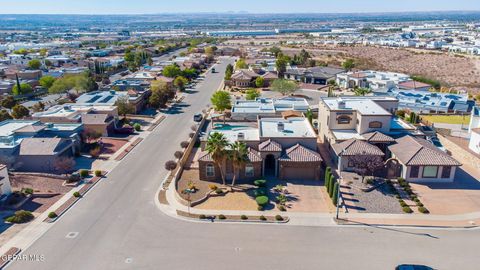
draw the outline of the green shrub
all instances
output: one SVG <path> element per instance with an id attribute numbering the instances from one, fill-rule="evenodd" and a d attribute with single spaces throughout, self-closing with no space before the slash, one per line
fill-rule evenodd
<path id="1" fill-rule="evenodd" d="M 411 196 L 411 198 L 414 202 L 418 203 L 421 201 L 417 198 L 419 197 L 413 196 Z"/>
<path id="2" fill-rule="evenodd" d="M 400 199 L 399 202 L 401 207 L 403 207 L 408 206 L 405 201 Z"/>
<path id="3" fill-rule="evenodd" d="M 241 215 L 241 219 L 243 220 L 247 220 L 249 218 L 245 215 Z"/>
<path id="4" fill-rule="evenodd" d="M 33 195 L 34 191 L 32 188 L 23 188 L 21 191 L 22 193 L 31 195 L 32 193 Z"/>
<path id="5" fill-rule="evenodd" d="M 266 180 L 255 180 L 254 183 L 255 186 L 260 187 L 265 187 L 266 185 Z"/>
<path id="6" fill-rule="evenodd" d="M 419 212 L 424 214 L 428 214 L 429 212 L 430 211 L 426 208 L 422 206 L 418 208 Z"/>
<path id="7" fill-rule="evenodd" d="M 73 196 L 77 198 L 81 197 L 81 194 L 77 191 L 78 192 L 74 192 L 73 195 Z"/>
<path id="8" fill-rule="evenodd" d="M 330 179 L 331 179 L 329 184 L 329 188 L 328 192 L 331 199 L 333 196 L 334 186 L 337 181 L 335 177 L 332 175 Z"/>
<path id="9" fill-rule="evenodd" d="M 258 211 L 263 211 L 264 209 L 264 207 L 260 205 L 258 205 L 257 208 Z"/>
<path id="10" fill-rule="evenodd" d="M 225 220 L 226 218 L 226 216 L 222 214 L 218 215 L 218 218 L 222 220 Z"/>
<path id="11" fill-rule="evenodd" d="M 279 221 L 283 221 L 285 219 L 280 215 L 276 215 L 275 218 L 275 220 Z"/>
<path id="12" fill-rule="evenodd" d="M 48 215 L 49 218 L 52 219 L 57 217 L 57 214 L 54 212 L 50 212 Z"/>
<path id="13" fill-rule="evenodd" d="M 266 188 L 258 188 L 253 191 L 254 197 L 264 196 L 268 193 L 267 192 Z"/>
<path id="14" fill-rule="evenodd" d="M 88 177 L 89 175 L 89 171 L 85 169 L 81 169 L 79 173 L 82 178 Z"/>
<path id="15" fill-rule="evenodd" d="M 367 184 L 372 185 L 374 182 L 375 181 L 371 178 L 368 178 L 366 181 Z"/>
<path id="16" fill-rule="evenodd" d="M 94 174 L 96 175 L 94 176 L 101 177 L 102 175 L 102 171 L 100 170 L 95 170 Z"/>
<path id="17" fill-rule="evenodd" d="M 267 196 L 258 196 L 260 197 L 256 197 L 256 201 L 259 206 L 265 206 L 267 203 L 268 205 L 269 199 Z"/>
<path id="18" fill-rule="evenodd" d="M 259 217 L 260 220 L 265 221 L 268 219 L 266 217 L 262 215 L 262 216 Z"/>
<path id="19" fill-rule="evenodd" d="M 140 131 L 141 131 L 141 125 L 139 123 L 135 123 L 133 127 L 134 127 L 134 128 L 137 132 Z"/>
<path id="20" fill-rule="evenodd" d="M 216 194 L 222 194 L 223 192 L 223 190 L 219 188 L 218 187 L 215 191 Z"/>
<path id="21" fill-rule="evenodd" d="M 5 220 L 12 223 L 24 223 L 29 221 L 33 219 L 34 218 L 33 214 L 29 211 L 21 210 L 17 211 L 16 211 L 14 215 L 7 218 Z"/>
<path id="22" fill-rule="evenodd" d="M 206 219 L 206 216 L 204 214 L 200 214 L 199 217 L 199 219 Z"/>
<path id="23" fill-rule="evenodd" d="M 408 213 L 413 213 L 413 211 L 410 207 L 406 206 L 402 207 L 403 212 Z"/>
<path id="24" fill-rule="evenodd" d="M 283 205 L 278 205 L 277 207 L 279 210 L 284 212 L 285 210 L 286 212 L 286 207 Z"/>

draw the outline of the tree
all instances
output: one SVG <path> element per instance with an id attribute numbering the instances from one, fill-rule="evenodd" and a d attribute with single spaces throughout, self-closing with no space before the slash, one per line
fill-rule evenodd
<path id="1" fill-rule="evenodd" d="M 222 179 L 223 185 L 226 185 L 224 172 L 223 171 L 223 166 L 226 160 L 228 154 L 227 149 L 229 144 L 225 136 L 221 133 L 217 132 L 213 132 L 209 137 L 207 141 L 205 149 L 210 155 L 212 159 L 215 164 L 220 170 L 220 174 Z"/>
<path id="2" fill-rule="evenodd" d="M 257 88 L 260 88 L 264 86 L 265 82 L 264 78 L 260 76 L 255 79 L 255 84 Z"/>
<path id="3" fill-rule="evenodd" d="M 45 107 L 44 103 L 40 101 L 36 103 L 32 106 L 32 111 L 37 112 L 39 112 L 44 111 Z"/>
<path id="4" fill-rule="evenodd" d="M 246 99 L 249 100 L 254 100 L 261 96 L 260 95 L 259 91 L 255 89 L 248 89 L 246 92 Z"/>
<path id="5" fill-rule="evenodd" d="M 346 60 L 342 63 L 342 67 L 347 70 L 349 71 L 355 67 L 355 61 L 352 59 L 348 59 Z"/>
<path id="6" fill-rule="evenodd" d="M 246 63 L 245 59 L 241 58 L 237 60 L 236 65 L 235 64 L 236 69 L 244 69 L 248 68 L 248 64 Z"/>
<path id="7" fill-rule="evenodd" d="M 36 70 L 40 68 L 42 64 L 41 63 L 38 59 L 32 59 L 34 60 L 30 60 L 27 65 L 30 69 Z"/>
<path id="8" fill-rule="evenodd" d="M 232 181 L 232 186 L 236 185 L 235 184 L 236 176 L 242 166 L 243 167 L 249 160 L 248 156 L 248 152 L 247 145 L 243 142 L 239 142 L 237 141 L 230 145 L 230 148 L 228 158 L 232 163 L 234 173 Z"/>
<path id="9" fill-rule="evenodd" d="M 29 110 L 25 107 L 22 105 L 17 104 L 12 108 L 12 112 L 11 114 L 13 118 L 17 119 L 21 119 L 25 117 L 29 116 Z"/>
<path id="10" fill-rule="evenodd" d="M 230 64 L 229 63 L 226 67 L 225 76 L 225 80 L 230 80 L 234 70 L 233 66 Z"/>
<path id="11" fill-rule="evenodd" d="M 166 83 L 161 81 L 152 81 L 151 86 L 151 91 L 152 93 L 149 98 L 149 105 L 154 108 L 158 108 L 164 105 L 168 99 L 171 94 L 173 93 L 168 87 Z"/>
<path id="12" fill-rule="evenodd" d="M 308 109 L 306 113 L 306 116 L 310 124 L 313 125 L 313 113 L 311 109 Z"/>
<path id="13" fill-rule="evenodd" d="M 171 160 L 170 160 L 166 162 L 165 165 L 165 169 L 171 171 L 172 171 L 177 167 L 177 163 L 175 161 Z"/>
<path id="14" fill-rule="evenodd" d="M 75 165 L 75 160 L 71 157 L 57 157 L 54 162 L 54 170 L 61 174 L 65 174 L 73 170 L 73 169 Z"/>
<path id="15" fill-rule="evenodd" d="M 84 140 L 87 144 L 96 143 L 99 138 L 101 138 L 102 134 L 101 133 L 96 131 L 92 129 L 87 129 L 83 131 L 82 136 Z"/>
<path id="16" fill-rule="evenodd" d="M 362 184 L 364 180 L 364 179 L 367 174 L 373 175 L 374 171 L 378 169 L 384 165 L 383 161 L 381 156 L 375 155 L 369 155 L 364 152 L 362 154 L 358 154 L 353 156 L 349 156 L 349 160 L 353 163 L 354 171 L 360 175 L 362 176 Z"/>
<path id="17" fill-rule="evenodd" d="M 370 89 L 366 88 L 355 88 L 354 90 L 355 96 L 364 96 L 370 93 L 371 91 Z"/>
<path id="18" fill-rule="evenodd" d="M 188 84 L 188 80 L 185 77 L 181 76 L 177 76 L 173 82 L 176 87 L 181 91 L 183 91 L 185 90 L 185 86 Z"/>
<path id="19" fill-rule="evenodd" d="M 335 182 L 333 189 L 332 201 L 334 205 L 337 205 L 338 201 L 339 185 L 339 183 L 337 182 Z"/>
<path id="20" fill-rule="evenodd" d="M 173 78 L 180 75 L 182 73 L 180 68 L 178 65 L 174 64 L 166 66 L 165 66 L 162 72 L 163 76 L 171 78 Z"/>
<path id="21" fill-rule="evenodd" d="M 52 86 L 55 81 L 55 78 L 52 76 L 42 76 L 44 77 L 40 78 L 39 83 L 41 86 L 47 89 L 48 89 Z"/>
<path id="22" fill-rule="evenodd" d="M 0 122 L 7 120 L 13 119 L 12 118 L 12 117 L 8 112 L 7 110 L 3 109 L 1 110 L 0 111 Z"/>
<path id="23" fill-rule="evenodd" d="M 286 72 L 286 68 L 288 64 L 290 61 L 288 57 L 289 56 L 280 55 L 279 56 L 276 61 L 276 66 L 278 77 L 281 78 L 283 77 L 285 72 Z"/>
<path id="24" fill-rule="evenodd" d="M 230 109 L 231 107 L 231 99 L 230 94 L 226 91 L 217 91 L 212 95 L 211 99 L 211 102 L 214 107 L 215 110 L 224 114 L 224 123 L 225 121 L 225 110 Z"/>
<path id="25" fill-rule="evenodd" d="M 298 88 L 298 86 L 296 82 L 283 79 L 277 79 L 273 81 L 271 85 L 272 90 L 280 93 L 284 96 L 286 96 L 294 93 Z"/>
<path id="26" fill-rule="evenodd" d="M 33 89 L 31 85 L 26 83 L 21 83 L 20 86 L 20 90 L 18 89 L 18 85 L 14 85 L 12 91 L 13 95 L 17 96 L 18 95 L 24 95 L 33 92 Z"/>
<path id="27" fill-rule="evenodd" d="M 117 106 L 118 114 L 122 115 L 125 118 L 127 114 L 131 114 L 135 113 L 135 107 L 131 104 L 129 102 L 128 96 L 120 96 L 115 103 L 115 106 Z"/>
<path id="28" fill-rule="evenodd" d="M 328 190 L 328 193 L 331 199 L 333 195 L 333 192 L 334 186 L 337 181 L 338 180 L 334 177 L 336 176 L 330 175 Z"/>
<path id="29" fill-rule="evenodd" d="M 1 100 L 0 105 L 5 108 L 10 109 L 14 107 L 17 103 L 14 98 L 14 97 L 9 95 Z"/>

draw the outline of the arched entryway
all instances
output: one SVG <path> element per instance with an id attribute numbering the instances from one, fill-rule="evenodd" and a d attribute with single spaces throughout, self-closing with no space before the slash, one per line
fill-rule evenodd
<path id="1" fill-rule="evenodd" d="M 264 166 L 264 172 L 266 176 L 275 176 L 276 174 L 276 162 L 275 158 L 273 154 L 269 154 L 265 157 Z"/>
<path id="2" fill-rule="evenodd" d="M 398 160 L 391 158 L 393 159 L 390 159 L 385 162 L 386 168 L 387 178 L 396 178 L 401 177 L 402 171 L 402 167 Z"/>

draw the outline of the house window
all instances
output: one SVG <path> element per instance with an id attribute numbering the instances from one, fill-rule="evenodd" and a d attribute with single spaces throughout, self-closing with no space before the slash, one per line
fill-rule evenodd
<path id="1" fill-rule="evenodd" d="M 451 166 L 443 166 L 442 174 L 441 176 L 442 178 L 446 178 L 446 179 L 450 178 L 451 172 Z"/>
<path id="2" fill-rule="evenodd" d="M 436 166 L 424 166 L 423 171 L 423 177 L 426 178 L 436 178 L 437 176 L 438 171 L 438 167 Z"/>
<path id="3" fill-rule="evenodd" d="M 419 174 L 419 166 L 412 166 L 410 170 L 410 178 L 418 178 Z"/>
<path id="4" fill-rule="evenodd" d="M 206 175 L 207 177 L 211 177 L 215 176 L 215 172 L 214 165 L 212 164 L 207 164 L 206 169 Z"/>
<path id="5" fill-rule="evenodd" d="M 337 123 L 340 124 L 349 124 L 351 120 L 351 118 L 349 116 L 345 115 L 341 115 L 337 117 Z"/>
<path id="6" fill-rule="evenodd" d="M 369 123 L 369 128 L 382 128 L 382 124 L 383 126 L 382 122 L 377 121 L 373 121 Z"/>
<path id="7" fill-rule="evenodd" d="M 254 168 L 252 164 L 247 164 L 245 167 L 245 176 L 248 177 L 253 177 L 254 175 Z"/>

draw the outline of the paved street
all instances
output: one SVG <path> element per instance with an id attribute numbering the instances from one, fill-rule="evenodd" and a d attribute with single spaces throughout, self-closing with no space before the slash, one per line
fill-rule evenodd
<path id="1" fill-rule="evenodd" d="M 249 225 L 188 222 L 172 218 L 162 213 L 154 204 L 155 194 L 166 174 L 164 162 L 173 158 L 173 153 L 180 148 L 179 143 L 188 138 L 193 114 L 205 108 L 213 91 L 221 84 L 227 62 L 233 60 L 225 60 L 215 67 L 218 73 L 208 73 L 204 81 L 200 83 L 170 115 L 103 180 L 68 212 L 58 220 L 54 226 L 22 254 L 27 255 L 45 255 L 45 262 L 31 262 L 23 261 L 12 264 L 7 268 L 20 270 L 35 269 L 66 269 L 71 270 L 86 269 L 282 269 L 393 269 L 398 263 L 414 263 L 425 264 L 442 269 L 477 269 L 480 259 L 478 255 L 480 230 L 469 231 L 457 230 L 452 231 L 436 230 L 390 229 L 367 227 L 304 227 L 281 225 Z"/>

